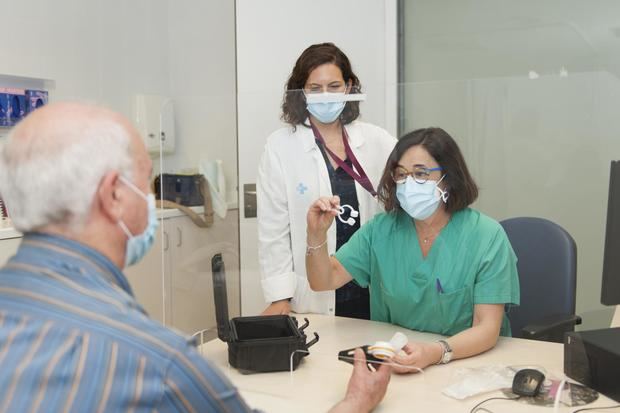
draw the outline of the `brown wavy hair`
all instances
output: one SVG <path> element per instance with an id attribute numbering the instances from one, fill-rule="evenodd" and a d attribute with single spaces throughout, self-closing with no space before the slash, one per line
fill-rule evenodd
<path id="1" fill-rule="evenodd" d="M 442 182 L 446 185 L 449 195 L 446 205 L 446 211 L 452 213 L 464 209 L 474 202 L 478 196 L 478 187 L 469 172 L 463 156 L 456 142 L 445 130 L 437 127 L 418 129 L 401 137 L 388 158 L 378 189 L 378 198 L 383 204 L 387 212 L 395 211 L 402 209 L 396 195 L 396 184 L 392 177 L 392 172 L 396 167 L 406 151 L 413 146 L 420 145 L 433 157 L 442 168 L 442 173 L 446 175 Z"/>
<path id="2" fill-rule="evenodd" d="M 309 76 L 314 69 L 324 64 L 331 63 L 339 67 L 345 83 L 350 84 L 350 93 L 361 93 L 361 83 L 353 71 L 348 57 L 336 46 L 332 43 L 322 43 L 313 45 L 304 50 L 297 60 L 290 76 L 287 81 L 282 106 L 282 112 L 281 119 L 295 128 L 300 124 L 310 128 L 310 124 L 304 124 L 309 115 L 306 107 L 306 101 L 303 90 Z M 339 117 L 342 124 L 349 124 L 360 116 L 359 101 L 346 102 L 345 108 Z"/>

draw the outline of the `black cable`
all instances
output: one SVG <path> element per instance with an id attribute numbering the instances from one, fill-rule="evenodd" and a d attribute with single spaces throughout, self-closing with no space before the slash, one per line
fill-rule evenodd
<path id="1" fill-rule="evenodd" d="M 486 408 L 481 408 L 480 406 L 485 403 L 492 400 L 518 400 L 522 396 L 518 396 L 513 398 L 495 397 L 489 398 L 482 401 L 472 408 L 471 413 L 476 413 L 476 411 L 483 410 L 489 413 L 493 413 L 492 411 Z M 620 404 L 613 406 L 600 407 L 596 407 L 584 408 L 573 411 L 572 413 L 578 413 L 588 411 L 612 409 L 620 408 Z"/>
<path id="2" fill-rule="evenodd" d="M 518 396 L 516 397 L 511 398 L 505 397 L 494 397 L 486 399 L 474 406 L 470 412 L 470 413 L 474 413 L 478 410 L 480 410 L 479 407 L 483 404 L 489 401 L 494 400 L 517 400 L 522 396 Z M 486 412 L 492 413 L 491 411 L 485 408 L 483 408 Z"/>
<path id="3" fill-rule="evenodd" d="M 602 407 L 596 407 L 584 408 L 576 410 L 572 413 L 577 413 L 587 411 L 598 410 L 611 409 L 620 408 L 620 403 L 619 405 Z"/>

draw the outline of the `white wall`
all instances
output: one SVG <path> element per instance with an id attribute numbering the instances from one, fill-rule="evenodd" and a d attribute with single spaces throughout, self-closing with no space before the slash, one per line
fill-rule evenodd
<path id="1" fill-rule="evenodd" d="M 237 0 L 237 42 L 239 166 L 240 208 L 243 204 L 242 184 L 256 182 L 257 165 L 267 136 L 283 125 L 279 120 L 281 112 L 280 108 L 286 81 L 296 60 L 304 49 L 312 44 L 323 42 L 333 42 L 347 53 L 369 99 L 361 105 L 362 120 L 382 126 L 395 134 L 396 130 L 396 96 L 394 92 L 396 84 L 396 27 L 395 0 L 341 0 L 336 2 L 329 0 L 312 1 L 296 0 Z M 243 315 L 256 314 L 265 308 L 258 270 L 256 218 L 246 219 L 240 210 L 242 311 Z"/>
<path id="2" fill-rule="evenodd" d="M 52 2 L 41 0 L 10 1 L 0 0 L 2 15 L 11 17 L 3 20 L 3 32 L 12 34 L 12 40 L 0 42 L 0 74 L 6 74 L 55 80 L 57 87 L 49 92 L 52 100 L 79 99 L 105 104 L 131 118 L 133 110 L 132 96 L 138 93 L 169 95 L 173 98 L 176 106 L 177 152 L 165 157 L 163 168 L 172 172 L 197 166 L 200 158 L 222 159 L 228 186 L 234 194 L 230 197 L 236 200 L 236 134 L 234 1 L 207 2 L 196 0 L 109 0 L 63 0 Z"/>
<path id="3" fill-rule="evenodd" d="M 50 2 L 43 0 L 27 0 L 18 2 L 2 0 L 0 4 L 2 15 L 11 17 L 3 19 L 3 32 L 12 33 L 10 41 L 0 41 L 0 73 L 5 74 L 52 79 L 56 81 L 56 89 L 49 92 L 53 100 L 76 99 L 94 101 L 107 105 L 129 116 L 131 112 L 130 95 L 140 90 L 150 90 L 156 93 L 168 93 L 168 57 L 160 52 L 160 45 L 165 44 L 167 35 L 166 0 L 139 0 L 128 2 L 121 0 L 104 1 L 100 0 L 65 0 Z"/>
<path id="4" fill-rule="evenodd" d="M 618 44 L 614 29 L 620 6 L 617 2 L 598 2 L 594 5 L 574 1 L 524 2 L 496 2 L 469 0 L 455 3 L 416 1 L 407 3 L 406 28 L 406 124 L 408 130 L 434 125 L 443 127 L 457 139 L 481 189 L 477 207 L 499 220 L 514 216 L 540 216 L 559 223 L 576 239 L 578 251 L 577 313 L 583 316 L 585 329 L 609 326 L 612 309 L 600 306 L 600 297 L 605 219 L 610 160 L 620 158 L 620 122 L 616 113 L 620 102 L 620 83 L 616 62 Z M 529 70 L 535 70 L 541 77 L 528 79 Z M 565 76 L 559 76 L 563 66 L 566 70 Z"/>
<path id="5" fill-rule="evenodd" d="M 169 35 L 166 44 L 162 45 L 167 51 L 170 75 L 169 83 L 170 93 L 175 101 L 177 142 L 175 154 L 165 156 L 163 169 L 167 171 L 177 171 L 183 168 L 194 167 L 203 159 L 222 159 L 230 201 L 236 203 L 237 195 L 236 77 L 235 62 L 235 24 L 234 1 L 215 1 L 182 0 L 169 2 L 167 8 Z"/>

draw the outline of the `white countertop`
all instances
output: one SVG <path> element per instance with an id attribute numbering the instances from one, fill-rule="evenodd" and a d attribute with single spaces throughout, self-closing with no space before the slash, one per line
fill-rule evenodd
<path id="1" fill-rule="evenodd" d="M 395 331 L 401 331 L 412 341 L 434 341 L 440 336 L 408 330 L 391 324 L 339 317 L 312 314 L 308 315 L 295 315 L 301 324 L 305 316 L 311 321 L 309 326 L 304 332 L 310 337 L 315 330 L 320 336 L 320 341 L 309 349 L 310 353 L 293 373 L 286 372 L 262 373 L 243 375 L 228 364 L 227 344 L 217 339 L 204 344 L 200 348 L 202 354 L 220 369 L 232 382 L 251 406 L 272 413 L 297 413 L 324 412 L 344 396 L 352 367 L 336 358 L 338 351 L 391 338 Z M 559 379 L 563 377 L 563 344 L 501 337 L 494 349 L 477 356 L 452 362 L 446 365 L 431 366 L 422 373 L 407 375 L 393 375 L 386 396 L 375 412 L 450 412 L 468 412 L 479 402 L 490 397 L 503 395 L 499 390 L 461 400 L 456 400 L 442 394 L 442 389 L 453 383 L 465 368 L 476 368 L 488 366 L 538 366 L 545 369 L 548 378 Z M 521 402 L 496 400 L 483 405 L 491 411 L 509 413 L 533 412 L 552 413 L 553 409 L 525 404 Z M 600 394 L 599 399 L 592 404 L 582 407 L 605 406 L 618 404 Z M 564 406 L 559 412 L 566 413 L 578 409 Z"/>
<path id="2" fill-rule="evenodd" d="M 15 238 L 19 238 L 23 235 L 19 231 L 15 230 L 12 226 L 10 220 L 3 219 L 5 220 L 0 220 L 0 240 L 7 239 Z M 166 219 L 185 215 L 183 212 L 177 209 L 157 209 L 157 217 L 161 219 Z M 199 214 L 203 212 L 203 207 L 197 206 L 199 207 L 192 207 L 190 208 Z M 228 209 L 236 209 L 237 205 L 230 204 Z"/>
<path id="3" fill-rule="evenodd" d="M 22 236 L 22 234 L 14 229 L 11 224 L 9 220 L 5 219 L 1 219 L 3 220 L 0 220 L 0 240 L 5 239 L 18 238 Z"/>

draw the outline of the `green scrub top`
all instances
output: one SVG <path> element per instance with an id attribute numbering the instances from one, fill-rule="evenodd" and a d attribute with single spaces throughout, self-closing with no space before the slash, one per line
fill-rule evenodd
<path id="1" fill-rule="evenodd" d="M 498 222 L 475 210 L 468 208 L 454 213 L 447 224 L 436 238 L 426 258 L 422 254 L 413 220 L 403 211 L 378 214 L 358 230 L 345 245 L 340 248 L 335 257 L 361 286 L 370 288 L 371 320 L 388 322 L 411 329 L 451 336 L 472 327 L 474 304 L 519 304 L 520 294 L 515 254 L 503 229 Z M 500 334 L 510 336 L 510 326 L 505 313 Z"/>

